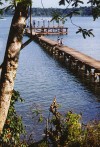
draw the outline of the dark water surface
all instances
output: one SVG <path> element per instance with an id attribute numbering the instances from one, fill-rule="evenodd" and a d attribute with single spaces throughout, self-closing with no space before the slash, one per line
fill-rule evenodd
<path id="1" fill-rule="evenodd" d="M 90 90 L 83 84 L 81 83 L 79 79 L 64 66 L 44 52 L 41 47 L 37 44 L 33 42 L 32 41 L 29 45 L 22 50 L 20 55 L 18 71 L 17 70 L 17 75 L 15 83 L 15 89 L 19 91 L 21 95 L 25 100 L 25 102 L 16 104 L 16 108 L 19 114 L 23 115 L 23 120 L 25 124 L 26 125 L 30 127 L 30 128 L 31 129 L 27 128 L 32 131 L 32 126 L 33 122 L 32 122 L 30 114 L 30 110 L 31 106 L 35 103 L 39 105 L 38 106 L 43 108 L 45 114 L 48 114 L 48 110 L 51 103 L 55 95 L 57 97 L 57 101 L 62 105 L 61 110 L 61 111 L 65 112 L 69 110 L 72 110 L 79 113 L 82 112 L 84 121 L 88 121 L 96 118 L 100 119 L 100 95 L 98 95 L 94 93 Z M 96 36 L 95 38 L 89 38 L 85 40 L 80 36 L 82 35 L 76 35 L 75 32 L 76 28 L 69 22 L 68 21 L 69 32 L 67 36 L 65 35 L 63 36 L 63 40 L 64 44 L 83 52 L 99 60 L 100 60 L 100 39 L 99 41 L 100 35 L 100 19 L 95 22 L 90 23 L 92 18 L 85 17 L 81 18 L 82 17 L 78 18 L 74 18 L 74 22 L 78 24 L 78 25 L 82 25 L 88 28 L 93 28 Z M 11 18 L 6 18 L 6 20 L 0 20 L 0 64 L 2 61 L 4 52 L 8 33 L 9 27 L 9 25 Z M 55 40 L 57 39 L 57 38 L 56 34 L 55 36 L 47 36 Z M 28 39 L 27 37 L 24 37 L 24 41 Z"/>

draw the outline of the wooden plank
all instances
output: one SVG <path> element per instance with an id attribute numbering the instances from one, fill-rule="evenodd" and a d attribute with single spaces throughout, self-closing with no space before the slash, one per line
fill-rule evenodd
<path id="1" fill-rule="evenodd" d="M 49 39 L 43 36 L 39 37 L 39 39 L 43 41 L 44 41 L 52 46 L 54 46 L 58 44 L 56 41 L 52 40 Z"/>

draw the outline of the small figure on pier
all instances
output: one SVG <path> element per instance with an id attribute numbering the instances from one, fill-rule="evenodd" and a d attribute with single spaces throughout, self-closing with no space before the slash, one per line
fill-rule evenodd
<path id="1" fill-rule="evenodd" d="M 60 40 L 59 35 L 57 39 L 58 47 L 60 44 Z"/>
<path id="2" fill-rule="evenodd" d="M 63 44 L 63 38 L 61 38 L 60 42 L 60 46 L 64 45 Z"/>
<path id="3" fill-rule="evenodd" d="M 57 42 L 58 42 L 58 46 L 62 46 L 63 44 L 63 38 L 60 39 L 58 35 Z"/>

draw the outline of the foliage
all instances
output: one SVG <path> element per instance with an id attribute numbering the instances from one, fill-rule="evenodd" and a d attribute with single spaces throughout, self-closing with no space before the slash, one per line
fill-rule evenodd
<path id="1" fill-rule="evenodd" d="M 56 99 L 54 99 L 54 100 L 50 107 L 50 112 L 52 115 L 49 114 L 49 117 L 46 119 L 45 117 L 46 123 L 46 128 L 44 129 L 45 135 L 45 136 L 42 141 L 37 142 L 37 144 L 34 143 L 28 146 L 32 147 L 31 146 L 33 147 L 37 145 L 39 147 L 49 146 L 49 145 L 53 147 L 92 147 L 99 147 L 100 145 L 100 122 L 96 121 L 98 122 L 95 121 L 86 125 L 82 124 L 81 116 L 80 114 L 72 113 L 72 111 L 69 111 L 66 115 L 62 115 L 62 114 L 58 112 L 58 108 L 59 106 L 56 101 Z M 41 111 L 36 109 L 36 115 L 34 116 L 37 116 L 39 121 L 39 117 L 41 117 Z M 43 116 L 42 118 L 44 118 Z M 35 111 L 34 112 L 35 114 Z"/>
<path id="2" fill-rule="evenodd" d="M 80 26 L 78 30 L 76 33 L 80 33 L 80 31 L 85 39 L 87 35 L 89 38 L 91 34 L 94 38 L 94 34 L 92 33 L 93 29 L 88 29 L 90 30 L 84 29 L 83 30 Z"/>
<path id="3" fill-rule="evenodd" d="M 11 10 L 14 11 L 18 3 L 23 3 L 24 6 L 24 4 L 28 6 L 32 5 L 32 0 L 5 0 L 3 1 L 2 3 L 2 0 L 0 0 L 0 5 L 3 5 L 4 4 L 4 1 L 6 2 L 9 2 L 8 6 L 4 6 L 4 7 L 0 9 L 0 14 L 4 14 L 2 13 L 9 11 L 7 10 Z"/>
<path id="4" fill-rule="evenodd" d="M 98 0 L 90 0 L 86 3 L 91 3 L 92 11 L 92 15 L 94 20 L 96 20 L 100 15 L 100 1 Z"/>
<path id="5" fill-rule="evenodd" d="M 84 147 L 92 147 L 90 146 L 95 147 L 100 147 L 100 122 L 96 121 L 90 123 L 88 123 L 86 127 L 87 131 L 86 129 L 85 139 L 83 143 Z"/>
<path id="6" fill-rule="evenodd" d="M 80 115 L 73 113 L 70 111 L 64 116 L 60 114 L 57 110 L 58 109 L 58 105 L 56 101 L 56 100 L 55 98 L 51 106 L 50 107 L 50 112 L 53 114 L 50 120 L 49 119 L 50 126 L 47 131 L 47 132 L 49 136 L 49 140 L 56 146 L 54 147 L 59 146 L 66 146 L 71 144 L 72 145 L 78 145 L 81 141 L 82 138 L 81 137 L 82 131 L 81 126 L 82 128 L 81 123 L 81 115 Z"/>
<path id="7" fill-rule="evenodd" d="M 67 5 L 67 9 L 70 5 L 73 9 L 73 10 L 74 11 L 70 11 L 72 12 L 65 14 L 67 15 L 62 16 L 64 15 L 61 15 L 63 21 L 64 17 L 69 17 L 71 20 L 72 16 L 77 15 L 79 15 L 80 12 L 76 10 L 75 11 L 74 8 L 76 8 L 80 7 L 80 3 L 81 5 L 84 4 L 84 1 L 80 0 L 60 0 L 59 3 L 59 5 Z M 100 1 L 96 0 L 88 0 L 87 3 L 91 5 L 92 15 L 94 20 L 96 20 L 100 15 Z M 77 32 L 75 33 L 82 33 L 82 34 L 85 39 L 87 35 L 89 38 L 90 36 L 94 36 L 92 32 L 94 30 L 91 29 L 89 30 L 81 28 L 81 27 L 74 24 L 75 26 L 79 28 Z M 55 16 L 54 14 L 52 21 L 54 19 L 58 21 L 59 18 L 60 18 L 61 21 L 61 18 L 59 16 L 59 15 L 55 17 Z M 71 21 L 72 23 L 72 20 Z"/>
<path id="8" fill-rule="evenodd" d="M 51 21 L 56 20 L 57 23 L 59 23 L 59 21 L 62 21 L 63 25 L 65 23 L 66 19 L 66 17 L 62 17 L 61 15 L 62 14 L 56 11 L 55 11 L 53 12 L 52 13 L 52 17 Z"/>
<path id="9" fill-rule="evenodd" d="M 93 7 L 92 12 L 93 17 L 94 21 L 99 17 L 100 17 L 100 6 L 98 7 Z"/>
<path id="10" fill-rule="evenodd" d="M 72 4 L 70 5 L 76 7 L 80 4 L 84 4 L 84 2 L 80 0 L 60 0 L 59 3 L 59 5 L 65 5 L 65 1 L 66 2 L 69 4 Z"/>
<path id="11" fill-rule="evenodd" d="M 4 5 L 3 4 L 2 0 L 0 0 L 0 5 Z"/>
<path id="12" fill-rule="evenodd" d="M 18 100 L 22 101 L 18 92 L 14 91 L 13 94 L 11 104 L 6 122 L 4 128 L 3 133 L 0 139 L 0 143 L 2 144 L 2 147 L 8 146 L 13 147 L 13 146 L 18 147 L 16 146 L 23 147 L 48 147 L 49 145 L 53 147 L 98 147 L 100 146 L 100 122 L 96 121 L 86 124 L 88 125 L 83 125 L 82 123 L 82 119 L 80 114 L 72 113 L 72 111 L 69 111 L 67 114 L 63 115 L 59 112 L 58 113 L 59 104 L 57 104 L 55 97 L 54 100 L 50 107 L 49 111 L 50 111 L 49 117 L 47 118 L 44 117 L 41 110 L 37 108 L 33 110 L 33 115 L 34 115 L 33 119 L 37 119 L 35 118 L 38 117 L 38 122 L 44 122 L 46 123 L 46 127 L 44 129 L 45 137 L 44 135 L 43 139 L 37 142 L 27 142 L 27 140 L 21 141 L 20 140 L 20 135 L 25 133 L 25 131 L 23 127 L 21 117 L 19 117 L 16 113 L 14 106 L 15 102 L 19 101 Z"/>
<path id="13" fill-rule="evenodd" d="M 19 92 L 18 92 L 14 90 L 13 93 L 10 106 L 8 114 L 4 127 L 2 135 L 0 139 L 0 143 L 3 144 L 1 145 L 5 147 L 6 145 L 9 146 L 13 146 L 19 143 L 20 139 L 20 135 L 23 134 L 25 134 L 25 132 L 22 122 L 22 118 L 19 116 L 17 114 L 14 106 L 15 102 L 19 101 L 23 101 L 21 97 L 20 96 Z"/>

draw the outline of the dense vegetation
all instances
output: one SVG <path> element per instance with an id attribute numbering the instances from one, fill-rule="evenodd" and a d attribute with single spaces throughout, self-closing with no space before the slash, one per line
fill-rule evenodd
<path id="1" fill-rule="evenodd" d="M 56 98 L 54 98 L 54 100 L 49 109 L 50 112 L 48 117 L 44 117 L 44 116 L 41 110 L 37 109 L 33 109 L 32 114 L 33 119 L 37 120 L 38 125 L 41 125 L 41 122 L 45 123 L 44 134 L 46 135 L 40 141 L 36 142 L 35 142 L 33 138 L 29 139 L 25 139 L 24 137 L 24 140 L 20 139 L 21 134 L 25 134 L 25 131 L 23 126 L 21 117 L 18 116 L 15 110 L 15 109 L 14 105 L 16 101 L 20 100 L 22 101 L 18 92 L 14 91 L 13 93 L 10 107 L 6 121 L 3 131 L 3 133 L 0 139 L 0 143 L 2 147 L 19 147 L 17 146 L 22 147 L 50 147 L 48 146 L 57 147 L 99 147 L 100 145 L 100 122 L 99 122 L 95 120 L 95 121 L 91 123 L 85 124 L 82 123 L 82 116 L 83 115 L 74 113 L 71 111 L 67 112 L 67 113 L 62 115 L 58 110 L 59 106 L 56 101 Z"/>

